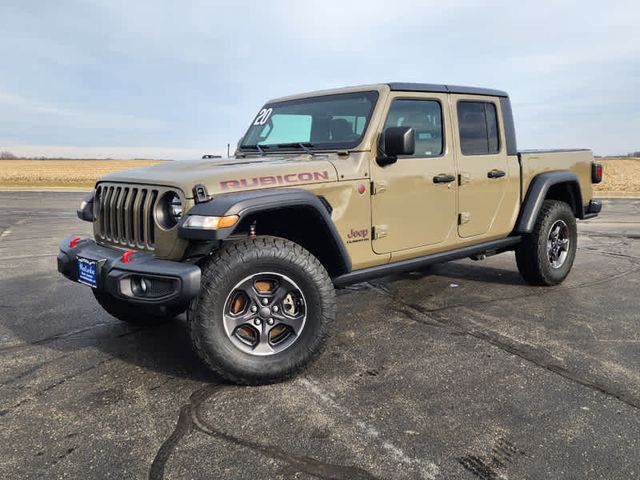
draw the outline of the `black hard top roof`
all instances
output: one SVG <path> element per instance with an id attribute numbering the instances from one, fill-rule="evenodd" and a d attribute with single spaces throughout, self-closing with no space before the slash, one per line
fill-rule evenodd
<path id="1" fill-rule="evenodd" d="M 506 92 L 499 90 L 483 88 L 449 85 L 416 83 L 396 82 L 392 82 L 387 84 L 392 91 L 432 92 L 445 93 L 481 95 L 503 97 L 509 97 Z"/>

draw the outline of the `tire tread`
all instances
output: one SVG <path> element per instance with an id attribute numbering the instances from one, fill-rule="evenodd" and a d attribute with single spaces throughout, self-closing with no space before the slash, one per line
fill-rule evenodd
<path id="1" fill-rule="evenodd" d="M 577 237 L 574 213 L 566 202 L 555 200 L 544 200 L 532 232 L 524 236 L 522 242 L 516 249 L 515 253 L 518 270 L 527 283 L 537 286 L 549 286 L 556 285 L 562 282 L 571 269 L 575 253 Z M 568 267 L 565 274 L 560 276 L 552 275 L 546 265 L 548 261 L 546 257 L 546 229 L 549 222 L 562 216 L 572 219 L 568 224 L 573 236 L 570 256 L 567 260 Z"/>

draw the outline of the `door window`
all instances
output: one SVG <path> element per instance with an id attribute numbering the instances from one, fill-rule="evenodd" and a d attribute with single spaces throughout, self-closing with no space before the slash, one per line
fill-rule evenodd
<path id="1" fill-rule="evenodd" d="M 461 150 L 463 155 L 480 155 L 495 154 L 500 150 L 496 108 L 494 104 L 489 102 L 478 102 L 462 101 L 457 103 L 457 108 L 460 142 Z"/>
<path id="2" fill-rule="evenodd" d="M 415 100 L 399 99 L 393 101 L 386 120 L 384 128 L 391 127 L 414 127 L 416 142 L 414 157 L 433 157 L 442 155 L 443 151 L 443 141 L 442 110 L 439 102 L 431 100 Z"/>

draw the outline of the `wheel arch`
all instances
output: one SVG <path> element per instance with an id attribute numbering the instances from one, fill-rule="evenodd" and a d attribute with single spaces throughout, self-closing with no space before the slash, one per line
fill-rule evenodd
<path id="1" fill-rule="evenodd" d="M 220 196 L 206 202 L 198 203 L 186 215 L 205 215 L 218 216 L 237 215 L 241 218 L 233 227 L 207 231 L 182 228 L 184 219 L 180 222 L 179 235 L 183 239 L 205 241 L 210 240 L 222 242 L 230 240 L 244 234 L 249 234 L 251 225 L 255 223 L 257 235 L 269 235 L 284 238 L 299 244 L 317 257 L 332 278 L 351 271 L 351 261 L 348 253 L 331 218 L 331 205 L 323 198 L 303 189 L 283 189 L 279 190 L 262 190 L 234 193 Z"/>
<path id="2" fill-rule="evenodd" d="M 552 172 L 548 172 L 537 175 L 532 181 L 522 204 L 520 212 L 514 232 L 518 234 L 529 233 L 533 230 L 535 223 L 543 203 L 546 200 L 558 200 L 566 202 L 570 206 L 573 211 L 575 216 L 580 219 L 584 218 L 584 209 L 579 181 L 575 173 L 568 171 L 556 171 Z"/>

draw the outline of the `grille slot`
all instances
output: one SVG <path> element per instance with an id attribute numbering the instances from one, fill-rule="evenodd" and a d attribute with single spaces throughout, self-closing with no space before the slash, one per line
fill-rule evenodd
<path id="1" fill-rule="evenodd" d="M 128 185 L 103 183 L 98 185 L 96 193 L 97 203 L 99 208 L 98 217 L 95 224 L 97 237 L 106 243 L 143 250 L 154 250 L 155 244 L 155 218 L 154 211 L 158 200 L 165 189 L 161 189 Z"/>

